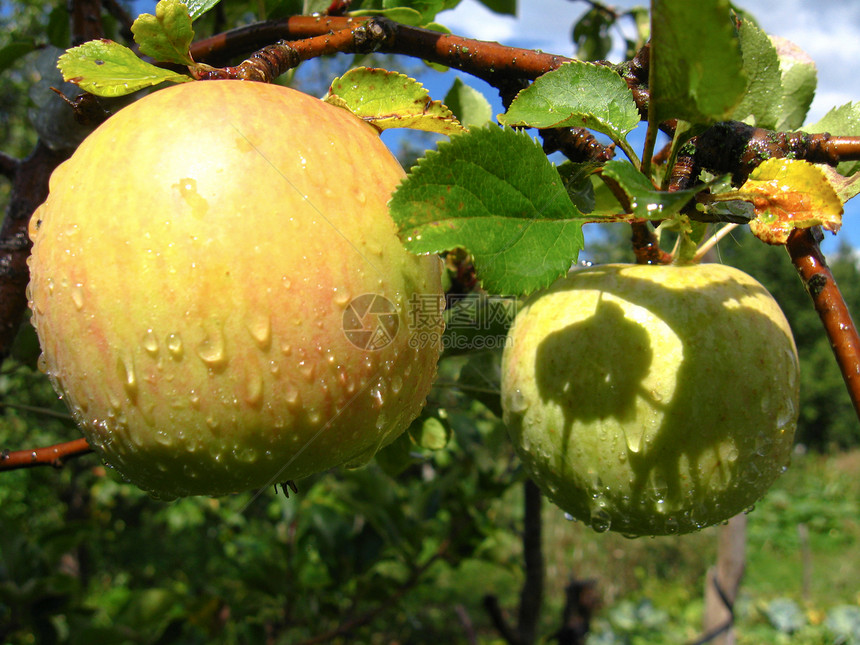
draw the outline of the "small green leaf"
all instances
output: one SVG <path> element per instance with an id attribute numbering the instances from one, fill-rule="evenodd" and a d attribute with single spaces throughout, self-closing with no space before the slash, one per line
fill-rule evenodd
<path id="1" fill-rule="evenodd" d="M 748 90 L 740 104 L 735 108 L 732 119 L 745 122 L 751 125 L 768 129 L 775 129 L 780 115 L 780 103 L 773 98 L 782 95 L 780 64 L 776 49 L 767 35 L 750 21 L 744 21 L 740 28 L 740 39 L 745 72 L 749 80 Z"/>
<path id="2" fill-rule="evenodd" d="M 451 111 L 440 102 L 431 100 L 427 91 L 420 83 L 403 74 L 380 69 L 362 67 L 353 69 L 333 81 L 325 100 L 330 103 L 348 109 L 380 130 L 400 127 L 446 134 L 456 134 L 464 130 Z"/>
<path id="3" fill-rule="evenodd" d="M 817 71 L 814 61 L 799 47 L 793 43 L 783 38 L 771 36 L 771 40 L 775 47 L 780 63 L 782 98 L 780 106 L 780 117 L 775 129 L 779 131 L 796 130 L 802 126 L 814 97 L 817 84 Z"/>
<path id="4" fill-rule="evenodd" d="M 434 451 L 443 449 L 447 444 L 451 434 L 451 429 L 444 424 L 439 418 L 430 416 L 423 419 L 423 422 L 412 424 L 409 428 L 409 435 L 416 444 L 423 448 Z"/>
<path id="5" fill-rule="evenodd" d="M 195 20 L 218 4 L 221 0 L 185 0 L 188 10 L 188 12 L 192 20 Z"/>
<path id="6" fill-rule="evenodd" d="M 478 91 L 462 82 L 460 78 L 456 78 L 444 99 L 444 103 L 452 112 L 461 124 L 468 128 L 482 126 L 492 120 L 492 110 L 490 104 L 484 96 Z"/>
<path id="7" fill-rule="evenodd" d="M 480 0 L 480 2 L 494 12 L 497 13 L 509 15 L 516 15 L 517 7 L 517 0 Z"/>
<path id="8" fill-rule="evenodd" d="M 389 207 L 407 247 L 415 253 L 434 253 L 461 247 L 472 253 L 479 277 L 489 292 L 501 294 L 521 294 L 544 287 L 566 272 L 583 247 L 582 231 L 583 215 L 571 202 L 558 171 L 547 159 L 540 145 L 526 133 L 489 125 L 452 138 L 422 159 L 394 194 Z"/>
<path id="9" fill-rule="evenodd" d="M 192 81 L 190 77 L 152 65 L 142 60 L 131 50 L 110 40 L 94 40 L 68 50 L 58 59 L 58 67 L 66 81 L 75 83 L 84 90 L 98 96 L 111 97 L 122 96 L 146 87 L 154 86 L 166 81 L 175 82 Z"/>
<path id="10" fill-rule="evenodd" d="M 673 118 L 683 119 L 695 124 L 703 124 L 728 119 L 745 94 L 748 81 L 743 71 L 743 58 L 731 14 L 730 0 L 652 0 L 652 39 L 650 63 L 651 115 L 658 123 Z"/>
<path id="11" fill-rule="evenodd" d="M 626 195 L 629 201 L 630 211 L 635 217 L 645 219 L 660 220 L 668 218 L 678 213 L 704 186 L 673 192 L 658 191 L 645 176 L 640 172 L 628 161 L 613 160 L 606 163 L 601 174 L 604 178 L 616 182 Z"/>
<path id="12" fill-rule="evenodd" d="M 141 14 L 134 22 L 131 29 L 142 53 L 158 61 L 188 65 L 195 63 L 189 53 L 189 48 L 194 36 L 189 8 L 185 3 L 179 0 L 160 0 L 156 6 L 156 14 Z"/>
<path id="13" fill-rule="evenodd" d="M 536 79 L 532 85 L 519 92 L 506 113 L 499 116 L 499 121 L 506 125 L 522 125 L 539 128 L 562 127 L 585 127 L 605 134 L 617 141 L 622 139 L 640 123 L 640 116 L 631 92 L 626 83 L 616 72 L 607 67 L 579 61 L 573 61 Z"/>
<path id="14" fill-rule="evenodd" d="M 397 7 L 385 10 L 358 10 L 349 12 L 350 17 L 378 16 L 386 18 L 405 25 L 421 27 L 424 23 L 424 16 L 417 10 L 407 7 Z"/>
<path id="15" fill-rule="evenodd" d="M 831 109 L 818 123 L 803 127 L 803 131 L 810 133 L 822 133 L 827 132 L 841 136 L 860 136 L 860 102 L 855 102 Z M 837 171 L 844 176 L 850 176 L 860 170 L 860 161 L 847 161 L 837 164 Z"/>
<path id="16" fill-rule="evenodd" d="M 763 241 L 770 244 L 779 245 L 787 243 L 789 234 L 796 228 L 806 228 L 819 225 L 835 233 L 841 227 L 842 202 L 828 178 L 820 168 L 806 161 L 772 158 L 763 162 L 750 174 L 749 178 L 739 190 L 738 196 L 753 203 L 757 219 L 750 222 L 750 230 Z"/>

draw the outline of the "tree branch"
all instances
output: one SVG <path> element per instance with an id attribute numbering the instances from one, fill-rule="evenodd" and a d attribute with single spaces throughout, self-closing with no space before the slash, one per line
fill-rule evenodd
<path id="1" fill-rule="evenodd" d="M 823 324 L 856 412 L 860 419 L 860 338 L 844 299 L 819 247 L 823 234 L 818 226 L 812 229 L 795 230 L 791 233 L 786 247 L 793 263 L 797 270 Z"/>
<path id="2" fill-rule="evenodd" d="M 0 451 L 0 471 L 41 466 L 51 466 L 57 468 L 61 467 L 67 459 L 75 457 L 92 452 L 92 449 L 84 438 L 37 449 L 12 451 L 4 450 Z"/>

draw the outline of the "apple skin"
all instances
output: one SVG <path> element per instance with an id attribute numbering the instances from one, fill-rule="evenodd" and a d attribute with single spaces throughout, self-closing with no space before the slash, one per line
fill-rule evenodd
<path id="1" fill-rule="evenodd" d="M 441 344 L 411 342 L 415 308 L 442 298 L 440 258 L 414 256 L 403 249 L 386 204 L 405 173 L 372 127 L 345 110 L 282 86 L 240 81 L 189 82 L 153 93 L 118 112 L 99 127 L 51 177 L 49 198 L 32 216 L 29 299 L 43 354 L 41 364 L 94 448 L 128 480 L 164 499 L 194 494 L 221 495 L 299 478 L 340 465 L 359 465 L 400 434 L 419 413 L 434 378 Z M 357 347 L 344 334 L 344 315 L 353 297 L 376 293 L 396 305 L 398 332 L 381 350 Z M 424 321 L 422 331 L 441 336 L 441 315 Z"/>
<path id="2" fill-rule="evenodd" d="M 780 308 L 761 284 L 739 270 L 727 266 L 708 264 L 684 266 L 604 265 L 574 271 L 528 302 L 511 327 L 502 362 L 502 406 L 506 425 L 525 468 L 547 497 L 566 512 L 598 531 L 613 530 L 630 536 L 687 533 L 721 522 L 754 505 L 788 464 L 798 415 L 799 364 L 791 330 Z"/>

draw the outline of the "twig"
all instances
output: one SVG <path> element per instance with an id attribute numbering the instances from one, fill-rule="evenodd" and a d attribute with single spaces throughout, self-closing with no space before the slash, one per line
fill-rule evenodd
<path id="1" fill-rule="evenodd" d="M 67 459 L 93 452 L 85 438 L 75 440 L 50 446 L 30 450 L 0 451 L 0 471 L 41 466 L 51 466 L 57 468 L 61 467 Z"/>
<path id="2" fill-rule="evenodd" d="M 844 299 L 819 247 L 823 234 L 818 226 L 811 229 L 797 229 L 790 235 L 786 248 L 818 313 L 828 337 L 856 412 L 860 419 L 860 338 Z"/>

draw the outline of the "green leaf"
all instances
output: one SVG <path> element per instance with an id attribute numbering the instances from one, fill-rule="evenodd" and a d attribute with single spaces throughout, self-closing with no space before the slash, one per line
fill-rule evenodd
<path id="1" fill-rule="evenodd" d="M 743 59 L 728 0 L 652 0 L 652 39 L 650 64 L 651 116 L 658 122 L 673 118 L 683 119 L 698 124 L 728 119 L 742 99 L 747 87 L 747 79 L 743 71 Z"/>
<path id="2" fill-rule="evenodd" d="M 189 47 L 193 39 L 192 19 L 187 5 L 179 0 L 160 0 L 156 6 L 156 14 L 141 14 L 134 22 L 131 29 L 142 53 L 158 61 L 188 65 L 195 63 L 189 53 Z"/>
<path id="3" fill-rule="evenodd" d="M 562 127 L 584 127 L 606 134 L 617 141 L 622 139 L 640 123 L 640 116 L 631 92 L 626 83 L 616 72 L 607 67 L 579 61 L 573 61 L 536 79 L 533 84 L 519 93 L 505 114 L 499 116 L 499 122 L 508 125 L 523 125 L 539 128 Z"/>
<path id="4" fill-rule="evenodd" d="M 855 102 L 831 109 L 818 123 L 803 127 L 804 132 L 815 133 L 822 133 L 827 132 L 841 136 L 860 136 L 860 102 Z M 847 161 L 837 164 L 837 171 L 844 176 L 850 176 L 860 170 L 860 161 Z"/>
<path id="5" fill-rule="evenodd" d="M 613 160 L 606 163 L 601 174 L 604 178 L 615 182 L 623 191 L 628 198 L 630 210 L 635 217 L 645 219 L 660 220 L 668 218 L 677 213 L 699 192 L 704 189 L 704 186 L 673 192 L 658 191 L 647 178 L 628 161 Z"/>
<path id="6" fill-rule="evenodd" d="M 774 100 L 774 96 L 782 96 L 780 62 L 776 49 L 767 35 L 750 21 L 744 21 L 740 28 L 740 39 L 745 72 L 749 80 L 747 93 L 732 115 L 732 120 L 743 121 L 751 125 L 768 129 L 776 128 L 780 113 L 780 103 Z"/>
<path id="7" fill-rule="evenodd" d="M 817 71 L 814 61 L 799 47 L 793 43 L 783 38 L 771 36 L 771 40 L 775 47 L 780 63 L 782 98 L 780 106 L 780 117 L 775 129 L 779 131 L 796 130 L 802 126 L 814 97 L 817 84 Z"/>
<path id="8" fill-rule="evenodd" d="M 184 82 L 193 80 L 189 77 L 166 69 L 159 68 L 140 59 L 129 49 L 110 40 L 94 40 L 68 50 L 58 59 L 58 67 L 66 81 L 75 83 L 84 90 L 98 96 L 111 97 L 122 96 L 146 87 L 154 86 L 166 81 L 175 82 Z"/>
<path id="9" fill-rule="evenodd" d="M 509 15 L 516 15 L 517 9 L 517 0 L 480 0 L 481 3 L 494 12 Z"/>
<path id="10" fill-rule="evenodd" d="M 408 7 L 397 7 L 386 10 L 358 10 L 349 12 L 350 17 L 375 16 L 384 17 L 399 23 L 410 26 L 422 26 L 424 23 L 424 17 L 420 12 Z"/>
<path id="11" fill-rule="evenodd" d="M 795 228 L 806 228 L 820 225 L 824 228 L 835 233 L 841 227 L 842 201 L 828 178 L 820 168 L 806 161 L 772 158 L 765 161 L 750 173 L 749 178 L 739 190 L 738 196 L 753 202 L 757 219 L 750 222 L 750 230 L 764 242 L 777 245 L 786 243 L 789 235 Z"/>
<path id="12" fill-rule="evenodd" d="M 419 423 L 411 424 L 408 430 L 410 436 L 414 442 L 423 448 L 434 451 L 443 449 L 447 444 L 450 438 L 451 432 L 450 427 L 445 424 L 437 417 L 430 416 L 425 418 Z"/>
<path id="13" fill-rule="evenodd" d="M 540 145 L 525 133 L 490 125 L 452 138 L 419 162 L 395 193 L 389 206 L 407 248 L 417 253 L 434 253 L 461 247 L 472 253 L 479 277 L 489 292 L 504 294 L 520 294 L 542 288 L 567 271 L 583 247 L 582 226 L 583 216 L 571 202 L 556 168 L 547 160 Z"/>
<path id="14" fill-rule="evenodd" d="M 444 99 L 444 103 L 452 112 L 461 124 L 468 128 L 482 126 L 492 120 L 492 111 L 490 103 L 479 91 L 462 82 L 460 78 L 456 78 Z"/>
<path id="15" fill-rule="evenodd" d="M 446 134 L 455 134 L 464 130 L 451 111 L 439 101 L 432 101 L 426 89 L 418 82 L 401 73 L 379 69 L 362 67 L 353 69 L 333 81 L 325 100 L 330 103 L 348 109 L 380 130 L 400 127 Z"/>
<path id="16" fill-rule="evenodd" d="M 221 0 L 185 0 L 185 3 L 192 21 L 195 20 L 218 4 Z"/>

